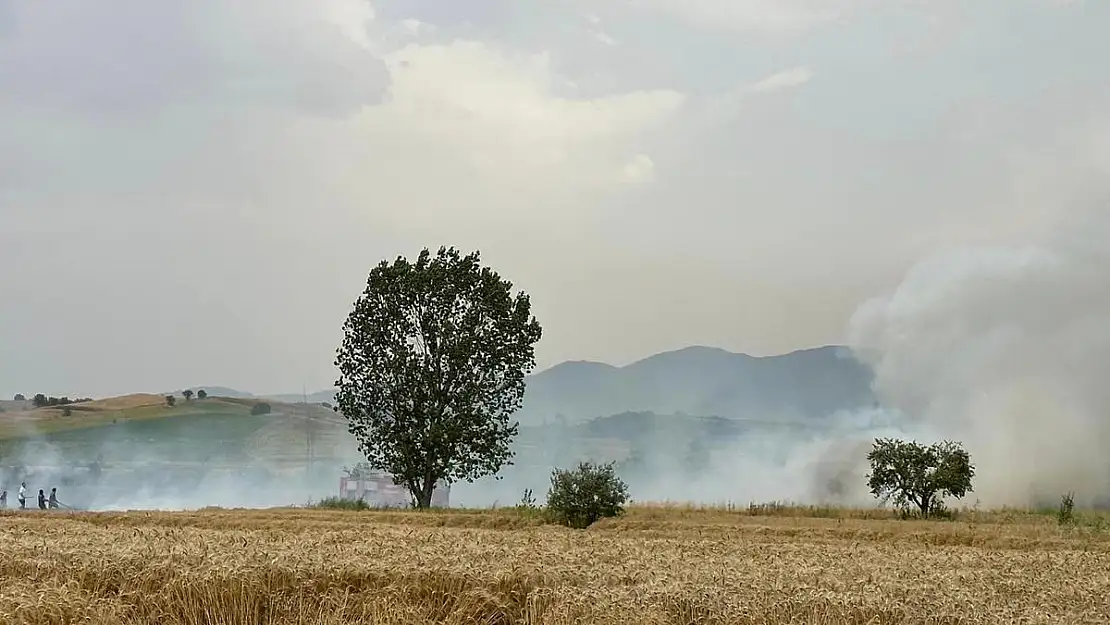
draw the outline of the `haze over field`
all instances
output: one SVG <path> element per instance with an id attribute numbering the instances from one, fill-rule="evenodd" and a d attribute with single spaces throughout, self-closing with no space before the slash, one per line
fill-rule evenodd
<path id="1" fill-rule="evenodd" d="M 0 392 L 105 397 L 209 382 L 295 403 L 300 390 L 330 389 L 343 319 L 375 262 L 442 244 L 483 251 L 483 259 L 529 294 L 545 334 L 520 420 L 529 427 L 519 463 L 503 480 L 459 488 L 463 501 L 513 503 L 525 486 L 543 490 L 550 465 L 587 453 L 624 460 L 637 499 L 868 501 L 861 479 L 865 445 L 875 435 L 963 439 L 980 470 L 973 497 L 989 505 L 1054 501 L 1068 489 L 1084 504 L 1110 499 L 1110 394 L 1104 381 L 1110 352 L 1110 50 L 1110 2 L 1044 0 L 910 0 L 569 2 L 334 0 L 161 3 L 0 0 Z M 323 481 L 289 495 L 278 475 L 206 483 L 175 502 L 193 505 L 273 491 L 276 498 L 331 494 L 344 453 L 335 452 Z M 241 443 L 261 435 L 254 430 L 212 434 L 242 463 Z M 207 446 L 181 439 L 189 462 L 206 462 Z M 706 466 L 685 467 L 692 448 L 711 443 Z M 146 458 L 145 442 L 130 437 L 118 455 Z M 19 422 L 22 435 L 42 435 L 40 422 Z"/>

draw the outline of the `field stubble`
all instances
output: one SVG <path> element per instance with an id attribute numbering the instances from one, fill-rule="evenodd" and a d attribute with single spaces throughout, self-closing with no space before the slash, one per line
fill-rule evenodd
<path id="1" fill-rule="evenodd" d="M 230 511 L 221 510 L 175 513 L 4 513 L 0 519 L 0 623 L 276 624 L 380 623 L 386 625 L 445 623 L 553 624 L 574 623 L 720 624 L 823 623 L 837 624 L 950 623 L 1110 623 L 1110 535 L 1100 527 L 1059 528 L 1050 517 L 1017 513 L 973 514 L 957 522 L 896 521 L 865 513 L 780 509 L 730 511 L 667 507 L 636 507 L 622 519 L 604 521 L 583 532 L 541 525 L 534 515 L 518 511 L 360 512 L 314 510 Z"/>

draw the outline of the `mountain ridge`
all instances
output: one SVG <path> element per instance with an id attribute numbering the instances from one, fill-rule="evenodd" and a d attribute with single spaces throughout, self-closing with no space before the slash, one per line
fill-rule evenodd
<path id="1" fill-rule="evenodd" d="M 874 374 L 849 348 L 838 344 L 803 348 L 780 354 L 757 356 L 706 345 L 694 345 L 659 352 L 621 366 L 590 360 L 566 360 L 528 376 L 523 406 L 515 416 L 524 426 L 555 420 L 581 421 L 631 411 L 655 412 L 662 414 L 688 414 L 762 420 L 819 418 L 837 411 L 865 407 L 876 402 L 870 387 Z M 302 402 L 302 393 L 259 395 L 213 386 L 241 397 Z M 334 402 L 334 388 L 306 394 L 309 403 Z"/>
<path id="2" fill-rule="evenodd" d="M 827 345 L 767 356 L 753 356 L 701 344 L 655 354 L 620 367 L 599 365 L 588 361 L 566 362 L 529 376 L 523 407 L 517 416 L 522 423 L 560 419 L 579 421 L 629 411 L 694 414 L 749 419 L 810 419 L 874 404 L 871 388 L 874 373 L 845 346 Z"/>

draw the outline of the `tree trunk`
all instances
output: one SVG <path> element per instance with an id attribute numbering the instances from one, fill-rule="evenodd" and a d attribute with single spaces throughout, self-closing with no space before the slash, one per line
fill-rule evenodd
<path id="1" fill-rule="evenodd" d="M 411 490 L 414 501 L 418 509 L 426 509 L 431 507 L 432 496 L 435 484 L 434 480 L 425 479 L 417 488 Z"/>
<path id="2" fill-rule="evenodd" d="M 929 518 L 931 515 L 933 507 L 934 496 L 931 494 L 922 495 L 919 505 L 923 518 Z"/>

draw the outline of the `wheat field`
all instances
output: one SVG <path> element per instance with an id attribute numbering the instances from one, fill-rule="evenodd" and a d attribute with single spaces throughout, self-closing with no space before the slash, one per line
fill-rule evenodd
<path id="1" fill-rule="evenodd" d="M 956 623 L 1110 623 L 1110 534 L 1100 521 L 1061 528 L 1051 516 L 1020 513 L 965 514 L 959 521 L 898 521 L 878 512 L 773 507 L 730 510 L 642 505 L 582 532 L 541 524 L 536 515 L 519 511 L 354 512 L 300 509 L 135 513 L 4 512 L 0 517 L 0 624 L 313 624 L 564 624 L 577 623 L 718 624 L 827 623 L 831 624 Z"/>

